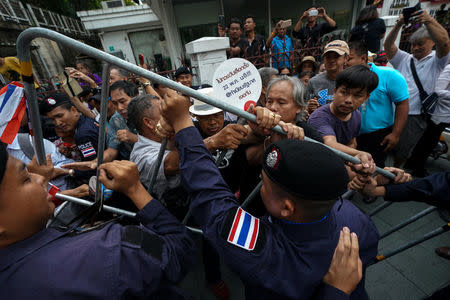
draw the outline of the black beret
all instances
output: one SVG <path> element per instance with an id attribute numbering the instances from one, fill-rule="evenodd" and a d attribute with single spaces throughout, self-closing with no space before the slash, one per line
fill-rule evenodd
<path id="1" fill-rule="evenodd" d="M 8 156 L 9 156 L 7 151 L 6 148 L 6 144 L 5 144 L 2 142 L 0 142 L 0 185 L 7 167 Z"/>
<path id="2" fill-rule="evenodd" d="M 67 94 L 61 93 L 55 93 L 48 96 L 40 103 L 39 107 L 40 113 L 44 115 L 49 112 L 53 110 L 55 108 L 59 106 L 67 103 L 71 103 L 70 99 Z"/>
<path id="3" fill-rule="evenodd" d="M 278 142 L 271 144 L 266 150 L 264 155 L 263 168 L 268 177 L 283 190 L 301 199 L 310 200 L 334 200 L 347 191 L 347 185 L 349 178 L 343 160 L 332 151 L 323 145 L 318 143 L 289 139 L 285 139 Z"/>
<path id="4" fill-rule="evenodd" d="M 174 76 L 175 76 L 176 79 L 179 75 L 184 74 L 189 74 L 193 75 L 192 74 L 191 70 L 187 67 L 186 66 L 183 66 L 179 67 L 176 71 Z"/>

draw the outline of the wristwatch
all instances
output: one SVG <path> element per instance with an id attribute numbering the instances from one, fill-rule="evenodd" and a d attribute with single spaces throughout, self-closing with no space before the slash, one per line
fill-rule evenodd
<path id="1" fill-rule="evenodd" d="M 147 82 L 142 85 L 145 87 L 146 87 L 152 84 L 151 83 L 150 81 Z"/>
<path id="2" fill-rule="evenodd" d="M 74 177 L 75 173 L 75 170 L 73 169 L 69 169 L 68 175 L 71 177 Z"/>

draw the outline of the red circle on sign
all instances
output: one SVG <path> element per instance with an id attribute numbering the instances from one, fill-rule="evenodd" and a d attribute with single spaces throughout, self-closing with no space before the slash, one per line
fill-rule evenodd
<path id="1" fill-rule="evenodd" d="M 244 104 L 244 110 L 247 111 L 250 105 L 254 105 L 256 108 L 257 104 L 255 101 L 250 100 L 248 101 Z"/>

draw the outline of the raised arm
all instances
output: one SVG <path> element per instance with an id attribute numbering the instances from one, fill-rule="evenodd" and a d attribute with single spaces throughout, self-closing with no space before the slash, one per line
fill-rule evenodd
<path id="1" fill-rule="evenodd" d="M 386 38 L 384 44 L 384 48 L 386 52 L 386 54 L 389 60 L 393 58 L 397 52 L 399 48 L 395 45 L 395 41 L 399 32 L 402 27 L 404 23 L 403 15 L 401 14 L 395 24 L 393 28 L 389 33 Z"/>
<path id="2" fill-rule="evenodd" d="M 440 24 L 432 17 L 426 11 L 422 11 L 421 13 L 416 15 L 417 21 L 425 25 L 432 39 L 436 45 L 436 54 L 438 58 L 442 58 L 448 54 L 450 49 L 450 43 L 448 34 L 444 27 Z"/>

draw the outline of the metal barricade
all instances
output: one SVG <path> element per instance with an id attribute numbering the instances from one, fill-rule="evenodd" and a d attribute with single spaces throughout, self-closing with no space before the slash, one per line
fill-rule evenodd
<path id="1" fill-rule="evenodd" d="M 44 150 L 42 129 L 40 123 L 40 118 L 33 78 L 31 57 L 30 50 L 31 41 L 36 38 L 46 38 L 54 41 L 64 46 L 69 47 L 82 53 L 106 63 L 103 69 L 103 82 L 107 83 L 109 80 L 109 65 L 114 65 L 130 72 L 141 76 L 180 92 L 191 97 L 196 98 L 204 102 L 236 115 L 249 121 L 256 122 L 256 116 L 222 101 L 215 99 L 197 91 L 177 83 L 165 77 L 156 74 L 121 59 L 78 41 L 51 30 L 42 28 L 30 28 L 23 31 L 19 36 L 17 40 L 17 52 L 21 65 L 22 75 L 24 82 L 26 97 L 30 111 L 30 117 L 33 130 L 33 142 L 38 163 L 45 164 L 45 154 Z M 98 162 L 102 162 L 104 146 L 104 137 L 106 125 L 106 105 L 108 90 L 108 84 L 103 84 L 102 91 L 100 129 L 99 143 L 98 148 L 100 152 Z M 359 159 L 332 148 L 324 145 L 345 160 L 355 164 L 362 163 Z M 98 183 L 95 196 L 96 204 L 100 203 L 100 210 L 102 207 L 102 201 L 100 183 Z M 377 167 L 377 172 L 391 179 L 395 179 L 395 175 L 387 171 Z M 280 134 L 285 134 L 279 125 L 272 129 Z M 305 140 L 312 142 L 318 142 L 305 136 Z M 165 144 L 162 142 L 161 153 L 165 148 Z M 162 156 L 161 154 L 157 165 L 161 164 Z"/>

